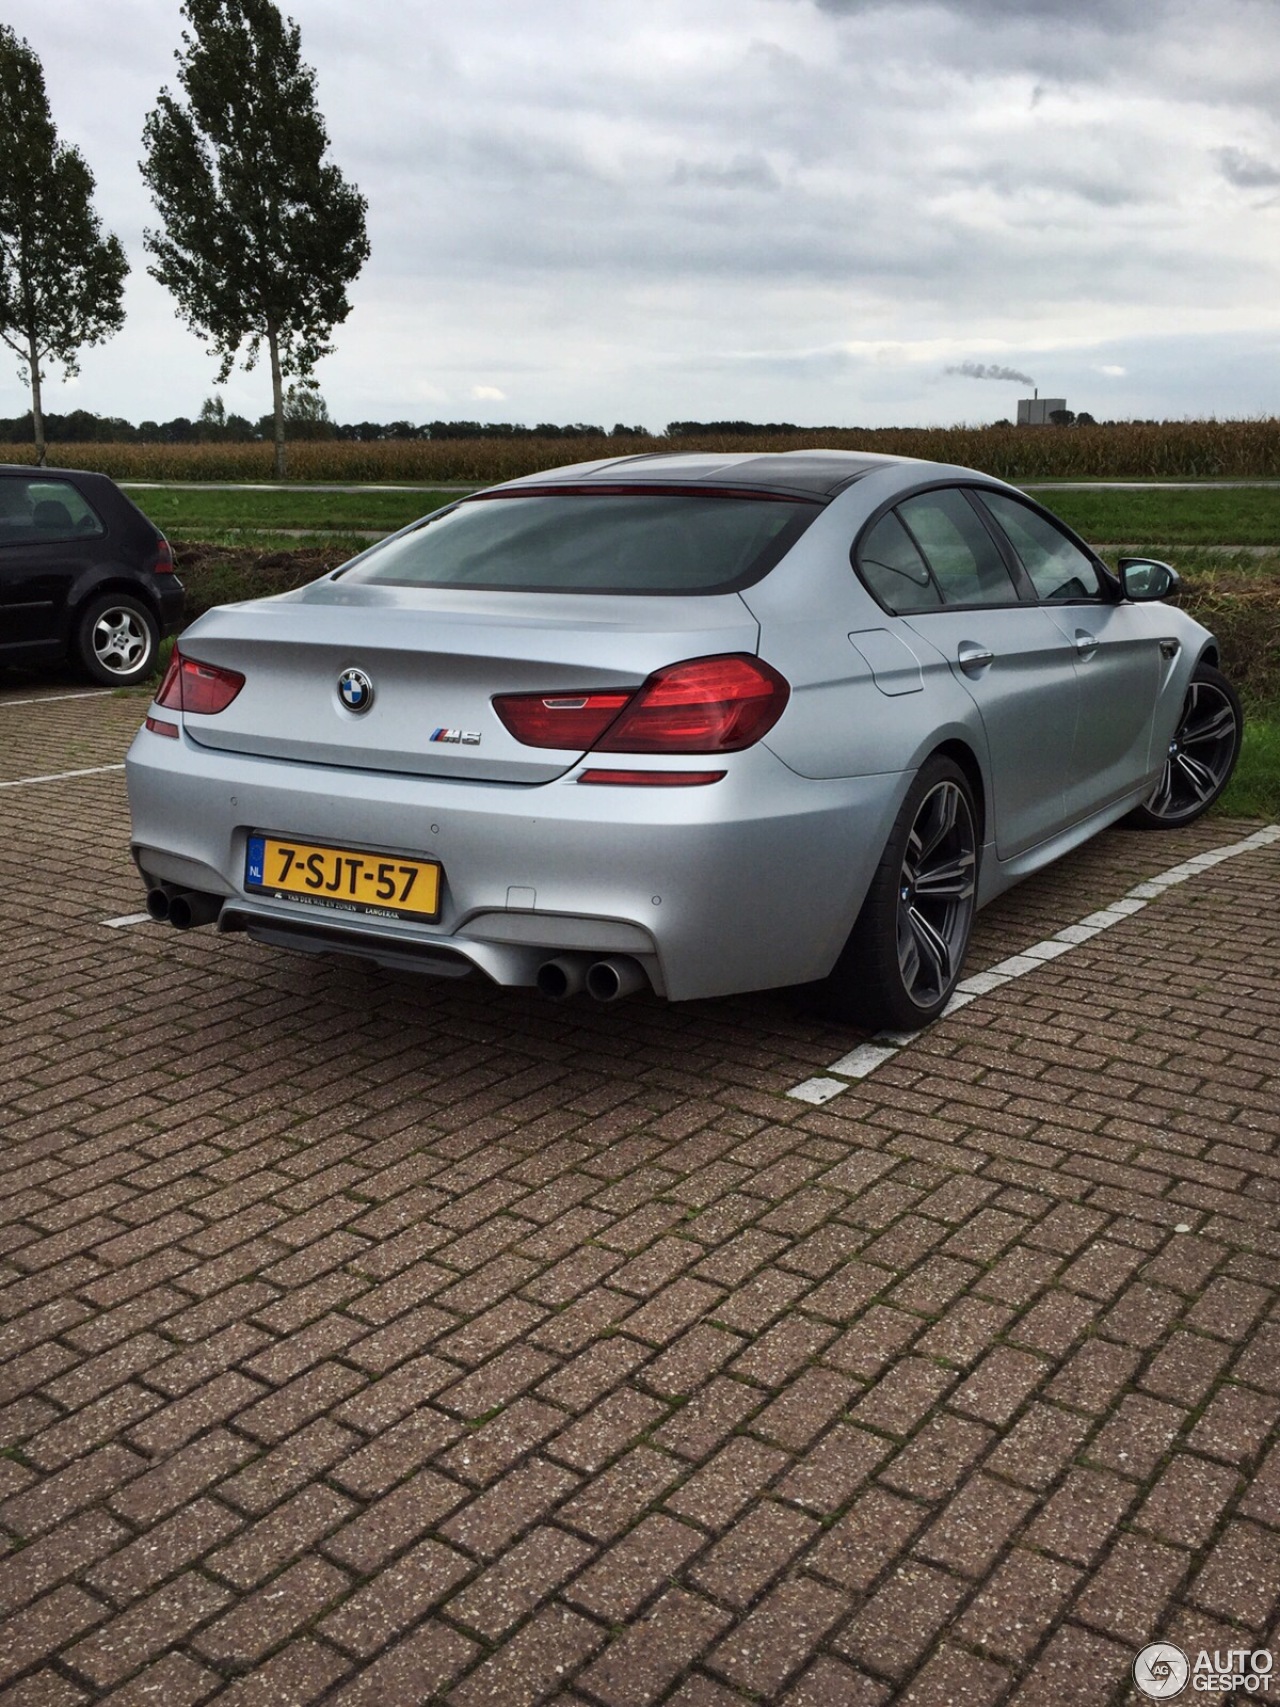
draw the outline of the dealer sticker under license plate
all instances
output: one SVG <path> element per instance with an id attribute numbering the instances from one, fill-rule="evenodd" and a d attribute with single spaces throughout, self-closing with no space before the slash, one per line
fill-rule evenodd
<path id="1" fill-rule="evenodd" d="M 251 835 L 247 842 L 245 890 L 279 899 L 300 900 L 322 908 L 388 917 L 415 918 L 434 923 L 439 917 L 441 868 L 437 862 L 331 847 L 261 835 Z"/>

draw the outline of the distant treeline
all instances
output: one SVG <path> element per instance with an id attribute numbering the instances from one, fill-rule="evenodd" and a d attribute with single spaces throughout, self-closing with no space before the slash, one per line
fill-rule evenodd
<path id="1" fill-rule="evenodd" d="M 647 428 L 617 423 L 610 431 L 591 423 L 525 425 L 471 421 L 434 421 L 418 424 L 407 421 L 337 423 L 313 408 L 295 415 L 285 410 L 285 435 L 294 442 L 323 440 L 376 443 L 385 441 L 513 439 L 651 438 Z M 136 425 L 124 418 L 101 416 L 84 410 L 44 415 L 45 436 L 48 443 L 79 444 L 95 443 L 176 445 L 261 442 L 273 439 L 273 418 L 268 415 L 253 421 L 236 414 L 225 414 L 207 407 L 196 419 L 180 416 L 161 422 L 145 420 Z M 29 411 L 23 416 L 0 419 L 0 442 L 17 443 L 32 439 L 34 421 Z M 667 429 L 672 436 L 702 428 L 681 422 Z M 744 433 L 774 429 L 750 428 L 743 424 Z"/>
<path id="2" fill-rule="evenodd" d="M 617 423 L 610 429 L 588 423 L 520 425 L 515 423 L 438 420 L 417 424 L 408 421 L 339 423 L 329 420 L 323 404 L 304 399 L 298 412 L 285 411 L 285 435 L 292 441 L 339 441 L 368 443 L 418 441 L 605 439 L 761 439 L 833 437 L 869 431 L 855 427 L 807 427 L 788 422 L 753 423 L 746 421 L 677 421 L 668 423 L 662 435 L 655 435 L 643 426 Z M 95 443 L 172 445 L 270 442 L 274 434 L 271 415 L 254 421 L 207 404 L 196 419 L 181 416 L 162 422 L 145 420 L 136 425 L 122 418 L 101 416 L 82 410 L 43 416 L 48 443 Z M 15 418 L 0 418 L 0 442 L 19 444 L 32 438 L 31 412 Z M 1096 423 L 1086 414 L 1068 424 L 1116 426 L 1130 423 Z M 1012 426 L 1006 419 L 995 423 L 991 430 Z"/>

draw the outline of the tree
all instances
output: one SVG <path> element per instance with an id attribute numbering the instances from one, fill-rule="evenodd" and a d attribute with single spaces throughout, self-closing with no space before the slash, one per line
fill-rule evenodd
<path id="1" fill-rule="evenodd" d="M 315 73 L 300 58 L 300 30 L 269 0 L 185 0 L 184 49 L 176 55 L 185 104 L 165 89 L 145 124 L 142 170 L 165 229 L 145 232 L 145 244 L 156 261 L 149 271 L 174 294 L 183 317 L 220 359 L 218 382 L 224 383 L 243 347 L 245 366 L 252 369 L 265 343 L 271 370 L 276 476 L 285 474 L 285 375 L 307 381 L 317 361 L 331 350 L 331 332 L 350 312 L 347 290 L 369 255 L 364 198 L 325 157 L 329 139 L 315 100 Z"/>
<path id="2" fill-rule="evenodd" d="M 46 445 L 41 390 L 46 363 L 59 364 L 70 377 L 78 371 L 77 352 L 112 335 L 123 323 L 122 293 L 129 266 L 118 238 L 103 234 L 92 204 L 94 177 L 77 148 L 58 142 L 38 56 L 9 26 L 0 24 L 0 338 L 18 356 L 20 376 L 31 387 L 33 435 L 38 466 L 46 463 Z"/>
<path id="3" fill-rule="evenodd" d="M 300 383 L 289 386 L 285 399 L 285 419 L 289 437 L 296 439 L 331 439 L 334 435 L 334 427 L 324 398 L 316 386 Z"/>

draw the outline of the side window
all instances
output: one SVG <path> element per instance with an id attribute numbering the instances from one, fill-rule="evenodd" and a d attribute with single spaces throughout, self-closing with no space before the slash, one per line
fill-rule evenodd
<path id="1" fill-rule="evenodd" d="M 1048 519 L 1015 499 L 999 494 L 983 492 L 981 498 L 1009 539 L 1042 601 L 1062 601 L 1101 597 L 1102 589 L 1097 571 L 1091 560 Z"/>
<path id="2" fill-rule="evenodd" d="M 99 518 L 78 490 L 68 482 L 54 479 L 0 479 L 0 545 L 55 543 L 89 535 L 100 535 L 105 531 Z"/>
<path id="3" fill-rule="evenodd" d="M 932 572 L 946 605 L 997 605 L 1018 603 L 1018 593 L 993 538 L 962 492 L 953 488 L 924 493 L 899 505 L 898 512 Z"/>
<path id="4" fill-rule="evenodd" d="M 896 515 L 891 511 L 879 520 L 862 541 L 858 551 L 857 566 L 863 581 L 879 602 L 894 614 L 908 614 L 941 606 L 941 595 L 917 549 Z"/>

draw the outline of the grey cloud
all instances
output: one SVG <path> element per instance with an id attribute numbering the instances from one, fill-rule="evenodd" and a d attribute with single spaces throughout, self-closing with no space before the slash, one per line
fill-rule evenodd
<path id="1" fill-rule="evenodd" d="M 678 160 L 669 180 L 675 186 L 694 184 L 724 190 L 754 190 L 776 191 L 781 189 L 781 181 L 767 160 L 758 155 L 738 155 L 724 165 Z"/>
<path id="2" fill-rule="evenodd" d="M 1268 188 L 1280 185 L 1280 170 L 1265 160 L 1241 148 L 1230 146 L 1214 150 L 1221 174 L 1230 182 L 1238 187 L 1246 189 Z"/>
<path id="3" fill-rule="evenodd" d="M 986 364 L 975 362 L 966 362 L 945 367 L 944 371 L 951 375 L 957 375 L 974 379 L 1016 382 L 1026 385 L 1034 386 L 1036 382 L 1029 376 L 1015 369 L 995 364 Z"/>
<path id="4" fill-rule="evenodd" d="M 1148 0 L 1142 7 L 1135 7 L 1131 0 L 1037 0 L 1033 6 L 1026 0 L 907 0 L 907 4 L 936 6 L 978 23 L 1054 23 L 1076 26 L 1087 23 L 1119 34 L 1147 30 L 1154 13 L 1164 9 L 1164 0 Z M 819 10 L 836 15 L 842 15 L 901 7 L 901 0 L 812 0 Z"/>

